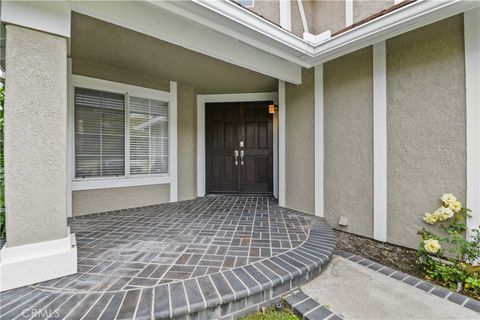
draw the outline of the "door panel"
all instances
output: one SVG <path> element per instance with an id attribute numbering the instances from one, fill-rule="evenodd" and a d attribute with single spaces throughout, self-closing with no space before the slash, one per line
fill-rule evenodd
<path id="1" fill-rule="evenodd" d="M 247 102 L 245 103 L 212 103 L 206 105 L 206 185 L 208 193 L 232 192 L 249 193 L 273 193 L 273 116 L 268 113 L 268 102 Z M 235 150 L 240 154 L 236 160 L 234 155 Z M 244 155 L 242 160 L 240 156 L 242 151 Z"/>
<path id="2" fill-rule="evenodd" d="M 242 105 L 240 112 L 241 119 L 240 124 L 242 126 L 240 130 L 240 139 L 245 138 L 244 157 L 245 161 L 240 171 L 240 191 L 246 193 L 269 193 L 273 192 L 273 115 L 268 113 L 268 103 L 262 102 L 250 102 Z"/>
<path id="3" fill-rule="evenodd" d="M 234 151 L 237 145 L 239 138 L 238 130 L 239 124 L 239 108 L 231 104 L 207 104 L 206 109 L 206 188 L 207 192 L 239 192 L 239 167 L 235 163 Z"/>

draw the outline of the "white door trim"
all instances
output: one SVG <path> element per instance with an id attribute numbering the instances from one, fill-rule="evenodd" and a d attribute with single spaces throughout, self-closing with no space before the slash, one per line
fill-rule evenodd
<path id="1" fill-rule="evenodd" d="M 373 44 L 373 122 L 374 140 L 373 144 L 374 154 L 374 197 L 373 236 L 375 240 L 387 242 L 387 109 L 386 76 L 386 48 L 385 41 Z"/>
<path id="2" fill-rule="evenodd" d="M 259 101 L 277 101 L 278 94 L 275 92 L 265 92 L 261 93 L 253 93 L 231 94 L 219 94 L 197 95 L 197 153 L 196 157 L 197 163 L 197 196 L 202 197 L 206 195 L 206 179 L 205 156 L 205 104 L 215 102 L 236 102 Z M 277 156 L 274 152 L 274 164 L 277 160 Z M 274 179 L 274 183 L 278 179 Z M 274 135 L 276 134 L 274 129 Z M 274 136 L 274 142 L 276 139 Z"/>
<path id="3" fill-rule="evenodd" d="M 473 228 L 479 227 L 480 223 L 480 185 L 480 9 L 475 9 L 464 13 L 465 60 L 466 84 L 466 115 L 467 167 L 467 192 L 466 199 L 468 207 L 472 210 L 471 215 L 467 222 L 469 237 Z"/>

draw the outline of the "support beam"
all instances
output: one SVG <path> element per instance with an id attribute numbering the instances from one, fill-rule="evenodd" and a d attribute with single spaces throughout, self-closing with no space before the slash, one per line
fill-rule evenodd
<path id="1" fill-rule="evenodd" d="M 323 64 L 316 66 L 314 72 L 314 101 L 315 105 L 314 109 L 315 125 L 315 199 L 315 215 L 322 217 L 324 216 L 324 105 L 323 82 Z"/>
<path id="2" fill-rule="evenodd" d="M 285 162 L 286 154 L 286 139 L 285 135 L 286 125 L 286 91 L 285 82 L 279 79 L 278 90 L 278 97 L 279 105 L 278 109 L 279 129 L 279 163 L 278 167 L 279 181 L 279 185 L 278 198 L 280 206 L 286 206 L 286 166 Z"/>
<path id="3" fill-rule="evenodd" d="M 387 107 L 386 84 L 386 50 L 385 41 L 373 45 L 373 95 L 374 141 L 373 145 L 374 151 L 374 233 L 373 238 L 379 241 L 387 241 Z"/>
<path id="4" fill-rule="evenodd" d="M 0 250 L 0 275 L 1 291 L 75 273 L 77 269 L 75 238 L 70 233 L 67 226 L 67 42 L 65 38 L 13 25 L 7 25 L 6 48 L 5 152 L 6 245 Z"/>
<path id="5" fill-rule="evenodd" d="M 480 126 L 480 10 L 479 8 L 464 13 L 465 60 L 466 84 L 467 141 L 467 205 L 472 210 L 471 215 L 467 222 L 468 228 L 468 236 L 471 236 L 471 230 L 480 226 Z"/>

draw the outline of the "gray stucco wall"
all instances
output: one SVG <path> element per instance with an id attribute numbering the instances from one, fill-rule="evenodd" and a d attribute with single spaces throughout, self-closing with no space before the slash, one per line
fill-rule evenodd
<path id="1" fill-rule="evenodd" d="M 446 192 L 456 193 L 463 201 L 465 197 L 466 182 L 465 83 L 463 30 L 463 18 L 459 15 L 391 39 L 387 41 L 388 146 L 388 224 L 387 237 L 389 242 L 415 248 L 419 240 L 415 230 L 425 226 L 421 219 L 424 212 L 432 211 L 440 206 L 439 197 Z"/>
<path id="2" fill-rule="evenodd" d="M 370 16 L 394 5 L 394 0 L 374 0 L 376 1 L 368 0 L 353 0 L 353 22 L 355 23 L 360 21 Z"/>
<path id="3" fill-rule="evenodd" d="M 67 165 L 67 44 L 64 38 L 7 24 L 6 43 L 6 64 L 5 149 L 5 186 L 7 243 L 9 247 L 63 238 L 66 236 L 67 224 L 66 217 Z"/>
<path id="4" fill-rule="evenodd" d="M 312 2 L 312 23 L 310 33 L 319 34 L 325 31 L 329 30 L 333 33 L 344 28 L 346 19 L 345 18 L 345 0 L 341 1 L 333 0 L 329 1 L 317 0 Z"/>
<path id="5" fill-rule="evenodd" d="M 120 209 L 131 208 L 169 202 L 169 184 L 164 185 L 156 185 L 132 187 L 77 191 L 73 191 L 73 214 L 74 216 L 92 213 L 102 212 Z"/>
<path id="6" fill-rule="evenodd" d="M 254 5 L 253 8 L 248 8 L 251 10 L 270 21 L 276 23 L 276 24 L 280 24 L 280 11 L 279 0 L 261 1 L 256 0 L 258 1 L 254 1 Z"/>
<path id="7" fill-rule="evenodd" d="M 178 200 L 186 200 L 196 198 L 196 131 L 197 127 L 196 108 L 196 93 L 193 87 L 180 84 L 178 87 L 178 98 L 177 105 L 178 117 L 177 122 L 178 140 L 178 144 L 177 148 L 178 152 Z"/>
<path id="8" fill-rule="evenodd" d="M 345 231 L 369 237 L 373 236 L 373 95 L 372 47 L 368 47 L 334 60 L 325 63 L 324 69 L 324 211 L 325 216 L 331 225 Z M 337 226 L 340 215 L 348 217 L 348 227 Z"/>
<path id="9" fill-rule="evenodd" d="M 177 118 L 178 146 L 177 152 L 178 162 L 178 200 L 184 200 L 196 198 L 196 93 L 194 87 L 178 84 Z M 72 213 L 76 215 L 134 207 L 139 206 L 169 202 L 169 185 L 157 185 L 155 186 L 140 186 L 136 187 L 104 189 L 73 192 L 72 203 Z M 105 66 L 100 66 L 73 59 L 73 73 L 86 76 L 144 87 L 167 91 L 169 90 L 169 81 L 164 79 L 149 76 L 125 71 Z"/>
<path id="10" fill-rule="evenodd" d="M 286 143 L 286 206 L 309 213 L 314 212 L 314 119 L 314 75 L 313 70 L 302 69 L 302 84 L 298 85 L 286 84 L 286 131 L 285 135 Z"/>

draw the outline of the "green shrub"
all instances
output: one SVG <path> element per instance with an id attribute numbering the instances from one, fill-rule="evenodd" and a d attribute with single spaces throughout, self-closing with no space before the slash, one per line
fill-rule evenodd
<path id="1" fill-rule="evenodd" d="M 448 287 L 452 290 L 465 293 L 478 299 L 480 296 L 480 267 L 476 263 L 480 257 L 480 229 L 472 229 L 470 236 L 466 237 L 467 228 L 466 221 L 469 216 L 470 210 L 461 204 L 453 194 L 444 194 L 441 199 L 443 203 L 441 207 L 432 213 L 425 213 L 423 220 L 430 225 L 436 225 L 441 232 L 439 235 L 424 228 L 418 232 L 422 239 L 419 246 L 418 260 L 427 278 Z"/>
<path id="2" fill-rule="evenodd" d="M 269 309 L 265 309 L 262 311 L 251 314 L 245 317 L 241 318 L 241 320 L 300 320 L 300 318 L 292 313 L 291 311 L 285 308 L 281 310 L 277 310 L 273 307 Z"/>

